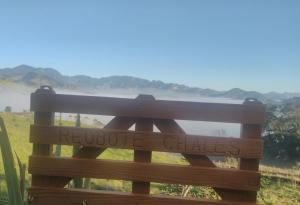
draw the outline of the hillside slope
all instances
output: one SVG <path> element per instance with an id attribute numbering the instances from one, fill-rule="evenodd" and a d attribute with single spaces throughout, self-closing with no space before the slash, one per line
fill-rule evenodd
<path id="1" fill-rule="evenodd" d="M 282 169 L 265 166 L 261 166 L 260 168 L 263 174 L 261 186 L 262 187 L 258 195 L 259 204 L 270 205 L 270 204 L 279 205 L 285 204 L 288 205 L 296 205 L 300 203 L 300 184 L 299 182 L 300 172 L 299 168 L 295 169 Z M 20 157 L 22 161 L 28 164 L 27 160 L 32 150 L 32 146 L 29 142 L 29 127 L 33 120 L 31 113 L 0 113 L 0 115 L 5 121 L 9 136 L 10 141 L 13 149 Z M 114 180 L 92 180 L 92 189 L 99 189 L 113 190 L 126 191 L 131 191 L 131 182 Z M 107 149 L 101 156 L 102 159 L 125 160 L 133 160 L 133 152 L 128 150 L 112 149 Z M 179 156 L 172 154 L 154 152 L 152 160 L 153 162 L 181 164 L 187 163 Z M 3 166 L 0 166 L 0 197 L 6 197 L 6 190 Z M 161 187 L 165 186 L 153 182 L 151 189 L 153 193 L 158 193 L 162 192 Z M 71 147 L 63 146 L 62 155 L 65 156 L 71 156 Z M 219 162 L 217 166 L 231 167 L 236 166 L 235 164 Z M 74 126 L 75 122 L 65 121 L 62 123 L 66 126 Z M 30 177 L 27 173 L 26 178 L 26 183 L 28 187 Z M 2 165 L 2 157 L 0 152 L 0 165 Z M 211 193 L 208 192 L 206 197 L 212 197 Z M 168 194 L 176 194 L 173 192 Z"/>

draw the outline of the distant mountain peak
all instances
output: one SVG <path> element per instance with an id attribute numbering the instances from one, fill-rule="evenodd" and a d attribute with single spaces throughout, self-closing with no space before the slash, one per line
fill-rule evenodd
<path id="1" fill-rule="evenodd" d="M 21 64 L 23 65 L 16 66 L 15 68 L 11 68 L 16 72 L 21 72 L 19 73 L 26 72 L 31 72 L 35 70 L 36 68 L 33 67 L 25 64 Z"/>
<path id="2" fill-rule="evenodd" d="M 100 78 L 96 78 L 84 75 L 68 76 L 63 75 L 53 68 L 37 68 L 24 64 L 23 64 L 13 68 L 0 69 L 0 84 L 4 81 L 9 81 L 15 83 L 21 83 L 30 86 L 38 87 L 41 85 L 49 85 L 58 88 L 77 90 L 95 90 L 103 88 L 108 89 L 135 89 L 143 91 L 144 90 L 150 90 L 153 92 L 159 91 L 160 92 L 172 92 L 186 94 L 198 95 L 212 97 L 217 97 L 238 99 L 253 98 L 264 101 L 269 100 L 280 100 L 295 97 L 300 97 L 300 93 L 283 93 L 283 94 L 272 92 L 264 94 L 254 91 L 246 91 L 239 88 L 233 88 L 227 91 L 218 91 L 208 88 L 204 89 L 195 87 L 191 87 L 174 83 L 165 83 L 161 81 L 155 80 L 150 81 L 150 80 L 129 76 L 118 75 Z"/>

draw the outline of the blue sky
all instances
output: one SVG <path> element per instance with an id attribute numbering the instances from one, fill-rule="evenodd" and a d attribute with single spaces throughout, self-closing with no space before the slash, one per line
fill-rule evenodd
<path id="1" fill-rule="evenodd" d="M 219 90 L 225 90 L 236 87 L 264 92 L 273 91 L 300 92 L 300 0 L 294 0 L 153 0 L 149 1 L 143 0 L 130 1 L 122 0 L 109 0 L 105 1 L 97 0 L 82 1 L 78 0 L 53 0 L 49 1 L 31 0 L 0 0 L 0 68 L 16 66 L 20 64 L 26 64 L 38 67 L 52 67 L 67 75 L 83 74 L 98 77 L 114 75 L 129 75 L 154 80 L 178 83 L 205 88 L 211 88 Z"/>

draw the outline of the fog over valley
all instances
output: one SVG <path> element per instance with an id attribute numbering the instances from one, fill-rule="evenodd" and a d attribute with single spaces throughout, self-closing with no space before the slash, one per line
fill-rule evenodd
<path id="1" fill-rule="evenodd" d="M 140 94 L 152 94 L 156 99 L 167 100 L 192 101 L 199 102 L 235 103 L 239 104 L 244 101 L 240 100 L 225 98 L 218 98 L 187 94 L 182 94 L 169 91 L 162 91 L 147 89 L 100 89 L 99 91 L 93 90 L 94 91 L 73 90 L 54 88 L 55 92 L 59 94 L 87 95 L 98 96 L 118 97 L 125 98 L 134 98 Z M 19 112 L 28 111 L 30 108 L 30 94 L 35 91 L 38 87 L 33 87 L 22 84 L 11 83 L 1 84 L 0 91 L 0 110 L 3 111 L 6 106 L 11 106 L 13 112 Z M 226 123 L 202 122 L 177 120 L 177 122 L 181 125 L 186 132 L 190 134 L 199 134 L 219 136 L 229 136 L 238 137 L 240 130 L 240 124 Z M 81 119 L 83 123 L 92 124 L 97 120 L 105 124 L 112 119 L 112 116 L 84 115 L 83 114 Z M 65 113 L 61 116 L 66 120 L 70 120 L 75 121 L 75 115 Z M 59 113 L 57 113 L 55 118 L 59 118 Z"/>

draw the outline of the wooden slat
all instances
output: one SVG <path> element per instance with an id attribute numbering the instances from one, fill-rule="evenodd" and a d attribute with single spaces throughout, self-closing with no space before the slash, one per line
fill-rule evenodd
<path id="1" fill-rule="evenodd" d="M 87 128 L 64 127 L 58 126 L 38 126 L 32 125 L 30 130 L 30 141 L 34 143 L 52 144 L 71 145 L 80 145 L 90 147 L 97 147 L 104 148 L 109 147 L 127 149 L 132 149 L 144 151 L 146 150 L 178 153 L 204 155 L 217 156 L 231 156 L 247 158 L 262 158 L 262 139 L 245 139 L 226 137 L 219 137 L 207 136 L 191 135 L 176 133 L 153 133 L 150 125 L 151 129 L 140 131 L 129 131 Z M 138 122 L 137 127 L 140 127 Z"/>
<path id="2" fill-rule="evenodd" d="M 116 192 L 100 191 L 91 191 L 71 189 L 46 189 L 35 187 L 37 188 L 29 188 L 29 195 L 31 200 L 29 200 L 29 205 L 80 205 L 84 204 L 91 205 L 152 205 L 256 205 L 253 203 L 245 203 L 230 201 L 206 200 L 201 200 L 189 198 L 172 197 L 155 195 L 148 195 L 125 193 Z"/>
<path id="3" fill-rule="evenodd" d="M 264 114 L 264 107 L 262 104 L 248 105 L 232 104 L 210 103 L 189 102 L 157 100 L 150 100 L 102 97 L 88 96 L 65 95 L 59 94 L 41 94 L 33 93 L 31 96 L 31 111 L 50 112 L 77 113 L 86 114 L 93 114 L 117 116 L 138 117 L 142 118 L 161 119 L 197 120 L 202 121 L 224 122 L 235 123 L 260 124 L 263 122 Z"/>
<path id="4" fill-rule="evenodd" d="M 132 184 L 132 193 L 143 194 L 150 194 L 150 182 L 136 181 L 135 180 Z M 134 150 L 134 161 L 137 162 L 147 163 L 151 163 L 152 153 L 151 151 L 147 151 L 139 149 L 135 149 L 137 150 Z M 153 121 L 150 119 L 138 119 L 135 126 L 135 130 L 138 131 L 145 131 L 149 132 L 153 131 Z M 151 136 L 143 136 L 143 139 L 147 140 L 151 139 Z M 135 144 L 133 142 L 132 145 L 134 145 Z M 136 146 L 133 146 L 133 147 L 134 148 Z"/>
<path id="5" fill-rule="evenodd" d="M 237 170 L 235 169 L 213 168 L 205 168 L 193 166 L 157 164 L 151 163 L 143 163 L 107 160 L 93 160 L 81 159 L 31 156 L 29 163 L 29 172 L 32 174 L 36 174 L 52 176 L 88 177 L 89 178 L 119 179 L 123 180 L 152 182 L 178 184 L 203 185 L 222 188 L 257 191 L 259 188 L 259 184 L 260 174 L 257 172 Z"/>

